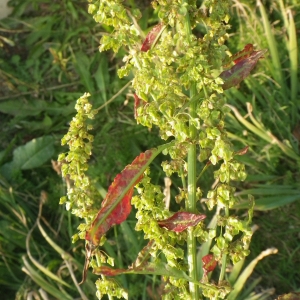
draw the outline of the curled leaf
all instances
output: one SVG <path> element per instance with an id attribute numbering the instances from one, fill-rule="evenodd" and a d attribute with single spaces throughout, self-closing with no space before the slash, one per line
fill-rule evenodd
<path id="1" fill-rule="evenodd" d="M 228 70 L 223 71 L 219 76 L 224 82 L 223 87 L 222 85 L 223 90 L 225 90 L 237 85 L 248 76 L 257 63 L 259 59 L 263 57 L 263 56 L 267 51 L 265 48 L 264 50 L 254 51 L 246 58 L 242 59 L 243 60 L 237 59 L 238 63 Z"/>
<path id="2" fill-rule="evenodd" d="M 217 262 L 212 254 L 209 254 L 204 256 L 203 255 L 202 260 L 203 266 L 202 266 L 204 274 L 207 275 L 207 273 L 212 272 L 215 268 L 217 266 Z"/>
<path id="3" fill-rule="evenodd" d="M 161 23 L 157 24 L 159 25 L 154 26 L 150 32 L 149 32 L 144 41 L 142 45 L 141 50 L 143 52 L 147 52 L 152 46 L 158 36 L 158 35 L 163 27 L 163 24 Z"/>
<path id="4" fill-rule="evenodd" d="M 153 151 L 149 150 L 136 157 L 132 164 L 126 166 L 122 172 L 116 176 L 113 182 L 109 187 L 107 195 L 102 203 L 101 208 L 92 224 L 90 228 L 86 233 L 85 239 L 91 242 L 94 246 L 98 245 L 101 238 L 113 225 L 119 224 L 126 220 L 131 210 L 131 203 L 130 203 L 133 193 L 134 186 L 142 179 L 143 175 L 142 168 L 150 161 L 148 160 L 152 157 Z"/>
<path id="5" fill-rule="evenodd" d="M 192 226 L 196 226 L 200 221 L 206 218 L 206 215 L 192 214 L 194 213 L 184 212 L 177 212 L 171 217 L 165 220 L 159 221 L 158 220 L 158 225 L 172 231 L 177 232 L 181 232 L 185 230 L 187 228 Z"/>
<path id="6" fill-rule="evenodd" d="M 244 147 L 243 149 L 239 150 L 234 153 L 236 155 L 240 155 L 240 156 L 244 155 L 248 152 L 249 146 Z"/>

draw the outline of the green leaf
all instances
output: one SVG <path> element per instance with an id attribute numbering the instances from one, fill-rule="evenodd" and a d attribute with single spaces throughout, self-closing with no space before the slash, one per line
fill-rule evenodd
<path id="1" fill-rule="evenodd" d="M 254 209 L 257 210 L 261 211 L 265 211 L 277 208 L 291 203 L 300 199 L 300 195 L 299 194 L 297 195 L 284 195 L 269 197 L 264 197 L 259 199 L 255 201 L 255 205 Z M 235 209 L 240 209 L 247 208 L 248 206 L 248 202 L 244 202 L 232 207 Z"/>
<path id="2" fill-rule="evenodd" d="M 234 284 L 232 292 L 229 294 L 227 300 L 233 300 L 237 299 L 238 294 L 241 292 L 244 287 L 247 280 L 251 275 L 258 262 L 264 258 L 265 257 L 272 254 L 275 254 L 279 251 L 275 248 L 270 248 L 266 250 L 261 252 L 255 259 L 250 262 L 238 278 Z"/>
<path id="3" fill-rule="evenodd" d="M 95 73 L 95 80 L 98 91 L 99 90 L 104 101 L 105 103 L 107 100 L 107 88 L 109 84 L 109 76 L 108 63 L 107 59 L 104 54 L 103 56 L 101 53 L 99 65 L 96 72 Z"/>
<path id="4" fill-rule="evenodd" d="M 16 116 L 34 116 L 39 114 L 46 109 L 47 105 L 46 101 L 42 100 L 32 100 L 25 102 L 18 100 L 9 100 L 4 102 L 0 103 L 0 112 Z"/>
<path id="5" fill-rule="evenodd" d="M 22 258 L 24 266 L 22 269 L 34 282 L 44 290 L 53 296 L 57 299 L 64 299 L 69 300 L 73 299 L 71 296 L 56 288 L 56 286 L 51 283 L 50 283 L 43 277 L 30 265 L 25 256 L 22 257 Z"/>
<path id="6" fill-rule="evenodd" d="M 14 168 L 22 169 L 23 170 L 35 168 L 40 166 L 50 159 L 54 154 L 54 139 L 50 136 L 44 136 L 30 141 L 26 145 L 16 148 L 13 153 L 13 162 Z"/>
<path id="7" fill-rule="evenodd" d="M 79 73 L 81 80 L 85 87 L 87 91 L 91 93 L 95 91 L 93 80 L 90 74 L 90 66 L 91 62 L 87 55 L 85 55 L 85 54 L 81 52 L 76 54 L 76 68 L 78 73 Z"/>

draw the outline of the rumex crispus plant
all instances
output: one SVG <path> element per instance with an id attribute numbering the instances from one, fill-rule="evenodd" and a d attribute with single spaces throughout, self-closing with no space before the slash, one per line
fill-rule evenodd
<path id="1" fill-rule="evenodd" d="M 122 274 L 147 274 L 160 275 L 164 284 L 163 299 L 223 299 L 232 290 L 225 276 L 226 265 L 236 263 L 249 254 L 248 249 L 252 233 L 250 227 L 253 205 L 253 200 L 249 197 L 249 214 L 245 221 L 230 213 L 230 208 L 236 203 L 234 181 L 243 181 L 246 176 L 244 165 L 238 162 L 234 156 L 246 154 L 247 148 L 235 151 L 226 134 L 224 118 L 228 108 L 222 91 L 240 83 L 252 70 L 265 51 L 254 51 L 253 45 L 246 45 L 244 49 L 230 58 L 226 45 L 230 1 L 206 1 L 200 6 L 194 1 L 153 1 L 152 6 L 157 14 L 158 22 L 145 36 L 138 23 L 143 17 L 141 11 L 134 6 L 130 7 L 121 1 L 90 1 L 89 10 L 96 22 L 114 29 L 102 36 L 100 51 L 111 49 L 117 53 L 121 47 L 127 51 L 123 59 L 125 65 L 118 70 L 120 78 L 133 73 L 132 85 L 135 91 L 135 115 L 137 123 L 150 128 L 158 126 L 161 138 L 168 143 L 142 153 L 115 178 L 99 210 L 96 191 L 86 173 L 92 149 L 92 136 L 88 131 L 92 128 L 87 119 L 93 119 L 97 111 L 92 109 L 86 94 L 78 100 L 76 107 L 78 113 L 71 123 L 69 131 L 62 141 L 70 146 L 70 152 L 60 155 L 59 160 L 63 162 L 63 174 L 73 179 L 73 186 L 68 191 L 68 196 L 61 199 L 73 213 L 85 220 L 74 239 L 81 238 L 86 239 L 86 263 L 83 275 L 84 280 L 89 266 L 100 276 L 96 283 L 98 299 L 105 295 L 128 298 L 128 293 L 112 277 Z M 99 248 L 106 243 L 105 234 L 112 226 L 124 222 L 131 211 L 131 204 L 136 208 L 136 231 L 142 231 L 148 243 L 140 252 L 136 260 L 128 269 L 113 268 L 112 259 Z M 177 212 L 170 211 L 161 187 L 152 183 L 150 164 L 160 152 L 170 158 L 161 164 L 167 177 L 178 175 L 182 184 L 175 199 Z M 201 222 L 206 216 L 199 211 L 199 203 L 203 196 L 201 185 L 201 176 L 209 167 L 214 168 L 214 184 L 204 199 L 208 209 L 218 211 L 217 222 L 208 228 Z M 206 252 L 202 251 L 199 261 L 198 248 L 205 243 L 208 247 Z M 200 29 L 201 38 L 193 33 Z M 210 279 L 212 271 L 217 283 Z M 218 264 L 219 275 L 214 270 Z"/>

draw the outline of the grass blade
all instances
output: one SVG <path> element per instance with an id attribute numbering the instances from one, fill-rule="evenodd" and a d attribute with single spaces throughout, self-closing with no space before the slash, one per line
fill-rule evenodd
<path id="1" fill-rule="evenodd" d="M 277 47 L 277 44 L 270 25 L 266 11 L 263 4 L 262 4 L 260 0 L 258 0 L 257 3 L 262 19 L 264 29 L 265 33 L 265 36 L 268 42 L 270 53 L 272 58 L 272 62 L 274 74 L 273 74 L 276 80 L 284 90 L 285 86 L 283 79 L 282 70 L 280 62 L 280 58 Z M 287 91 L 282 91 L 285 92 Z"/>
<path id="2" fill-rule="evenodd" d="M 22 269 L 31 279 L 43 289 L 53 296 L 57 299 L 60 299 L 71 300 L 74 298 L 69 295 L 60 291 L 52 285 L 42 277 L 32 268 L 24 256 L 22 258 L 24 265 Z"/>
<path id="3" fill-rule="evenodd" d="M 236 300 L 239 293 L 240 293 L 244 286 L 248 278 L 249 278 L 258 262 L 265 257 L 272 254 L 275 254 L 279 251 L 275 248 L 270 248 L 264 251 L 258 256 L 247 266 L 239 277 L 237 281 L 235 282 L 233 291 L 229 294 L 227 300 Z"/>

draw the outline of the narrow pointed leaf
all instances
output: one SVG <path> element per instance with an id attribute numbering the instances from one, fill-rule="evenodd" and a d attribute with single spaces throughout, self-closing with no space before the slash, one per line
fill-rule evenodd
<path id="1" fill-rule="evenodd" d="M 140 267 L 136 268 L 120 269 L 115 269 L 105 266 L 94 268 L 93 273 L 97 275 L 114 276 L 122 274 L 149 274 L 165 276 L 171 276 L 175 278 L 180 278 L 188 280 L 192 280 L 192 279 L 188 277 L 184 271 L 173 268 L 166 264 L 162 263 L 148 263 L 147 265 Z"/>
<path id="2" fill-rule="evenodd" d="M 130 202 L 133 191 L 133 187 L 142 179 L 144 172 L 157 155 L 166 149 L 174 145 L 174 140 L 172 142 L 162 145 L 155 149 L 148 150 L 136 157 L 132 164 L 127 166 L 121 173 L 117 175 L 114 181 L 109 188 L 105 199 L 102 203 L 101 208 L 91 226 L 89 230 L 87 230 L 85 238 L 88 242 L 86 245 L 86 255 L 81 284 L 85 281 L 90 259 L 93 253 L 94 248 L 99 245 L 101 237 L 114 225 L 119 224 L 126 220 L 131 210 Z"/>
<path id="3" fill-rule="evenodd" d="M 151 48 L 157 37 L 163 27 L 163 25 L 164 24 L 160 23 L 154 27 L 153 28 L 148 34 L 145 39 L 145 40 L 142 45 L 141 50 L 142 52 L 146 52 L 151 49 Z"/>
<path id="4" fill-rule="evenodd" d="M 246 58 L 238 61 L 238 63 L 228 70 L 223 71 L 219 76 L 224 82 L 223 87 L 222 85 L 223 90 L 225 90 L 237 85 L 248 76 L 257 63 L 259 59 L 263 57 L 263 56 L 267 51 L 265 48 L 264 50 L 256 51 L 252 52 L 249 57 Z"/>
<path id="5" fill-rule="evenodd" d="M 131 204 L 130 202 L 132 197 L 134 186 L 143 178 L 143 172 L 151 159 L 153 159 L 153 154 L 154 150 L 149 150 L 136 157 L 132 164 L 126 166 L 124 170 L 119 174 L 115 178 L 108 190 L 106 197 L 102 203 L 101 208 L 92 224 L 91 228 L 86 232 L 86 240 L 90 241 L 94 246 L 98 245 L 101 237 L 114 225 L 119 224 L 126 220 L 131 210 Z"/>
<path id="6" fill-rule="evenodd" d="M 195 214 L 187 212 L 177 212 L 171 217 L 165 220 L 159 221 L 158 220 L 158 225 L 172 231 L 177 232 L 181 232 L 188 228 L 188 227 L 195 226 L 202 220 L 206 218 L 206 216 L 204 215 Z"/>
<path id="7" fill-rule="evenodd" d="M 105 276 L 115 276 L 126 273 L 129 271 L 126 269 L 116 269 L 106 266 L 102 266 L 98 268 L 97 269 L 97 274 L 99 273 Z"/>
<path id="8" fill-rule="evenodd" d="M 252 274 L 254 269 L 260 260 L 261 260 L 265 257 L 272 254 L 275 254 L 279 251 L 275 248 L 270 248 L 261 252 L 256 258 L 251 261 L 239 276 L 233 286 L 233 289 L 227 297 L 227 300 L 233 300 L 237 299 L 238 295 L 244 287 L 247 280 L 251 275 Z"/>

